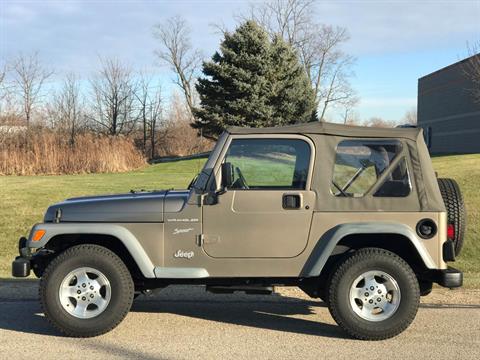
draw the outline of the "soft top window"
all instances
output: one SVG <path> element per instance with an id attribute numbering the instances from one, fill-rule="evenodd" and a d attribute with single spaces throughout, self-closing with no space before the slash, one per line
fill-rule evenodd
<path id="1" fill-rule="evenodd" d="M 226 155 L 225 160 L 233 165 L 234 171 L 234 182 L 231 189 L 245 190 L 278 189 L 305 189 L 308 175 L 308 170 L 310 162 L 310 147 L 308 143 L 299 139 L 274 138 L 270 139 L 233 139 Z"/>
<path id="2" fill-rule="evenodd" d="M 392 163 L 402 153 L 402 143 L 397 140 L 344 140 L 338 144 L 336 154 L 331 190 L 333 195 L 343 197 L 363 197 L 369 190 L 373 188 L 385 171 L 389 172 L 379 189 L 375 192 L 374 196 L 379 197 L 396 197 L 407 196 L 410 192 L 410 183 L 405 159 L 402 159 L 394 169 L 389 168 Z"/>

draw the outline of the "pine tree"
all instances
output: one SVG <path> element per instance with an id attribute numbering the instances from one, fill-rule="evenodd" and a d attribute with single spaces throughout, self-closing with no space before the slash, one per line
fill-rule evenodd
<path id="1" fill-rule="evenodd" d="M 315 97 L 314 92 L 293 48 L 289 45 L 280 37 L 275 37 L 271 45 L 271 75 L 272 91 L 270 103 L 274 110 L 272 122 L 269 126 L 276 126 L 307 122 L 312 120 L 315 116 Z"/>
<path id="2" fill-rule="evenodd" d="M 253 21 L 247 21 L 233 33 L 226 33 L 219 50 L 214 55 L 211 61 L 203 63 L 203 73 L 205 77 L 199 79 L 196 87 L 200 97 L 201 107 L 194 110 L 196 120 L 194 127 L 202 129 L 203 134 L 208 137 L 215 137 L 228 126 L 245 126 L 256 127 L 275 126 L 310 121 L 314 113 L 314 93 L 293 49 L 280 38 L 270 41 L 267 32 Z"/>

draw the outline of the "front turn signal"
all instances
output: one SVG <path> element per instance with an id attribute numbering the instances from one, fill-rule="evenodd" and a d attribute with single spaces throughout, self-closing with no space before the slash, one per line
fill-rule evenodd
<path id="1" fill-rule="evenodd" d="M 46 232 L 46 230 L 40 229 L 38 230 L 36 230 L 32 237 L 32 241 L 37 242 L 35 241 L 40 241 L 42 239 Z"/>

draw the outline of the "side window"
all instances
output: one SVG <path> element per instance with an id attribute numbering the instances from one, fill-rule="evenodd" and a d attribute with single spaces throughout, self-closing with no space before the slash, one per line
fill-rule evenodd
<path id="1" fill-rule="evenodd" d="M 389 172 L 382 184 L 375 193 L 374 196 L 379 197 L 398 197 L 407 196 L 410 192 L 410 184 L 406 160 L 403 158 L 393 170 L 389 168 L 392 161 L 402 152 L 402 144 L 396 140 L 346 140 L 339 143 L 337 147 L 333 177 L 331 187 L 331 191 L 335 196 L 352 197 L 362 197 L 376 184 L 379 178 L 385 171 Z"/>
<path id="2" fill-rule="evenodd" d="M 406 160 L 404 157 L 382 183 L 382 184 L 374 194 L 373 197 L 405 197 L 409 195 L 411 188 Z"/>
<path id="3" fill-rule="evenodd" d="M 311 151 L 308 143 L 299 139 L 234 139 L 231 143 L 224 161 L 233 164 L 234 174 L 234 182 L 232 186 L 233 189 L 250 189 L 254 190 L 267 189 L 305 189 L 308 175 Z"/>

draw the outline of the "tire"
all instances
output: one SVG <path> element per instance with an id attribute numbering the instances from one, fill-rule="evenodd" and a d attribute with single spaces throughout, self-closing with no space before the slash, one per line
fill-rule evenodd
<path id="1" fill-rule="evenodd" d="M 462 194 L 456 180 L 445 178 L 438 178 L 438 182 L 440 190 L 447 212 L 447 220 L 448 224 L 453 224 L 455 232 L 455 235 L 453 240 L 454 244 L 455 254 L 457 257 L 459 255 L 463 246 L 466 227 L 466 212 Z"/>
<path id="2" fill-rule="evenodd" d="M 130 310 L 134 295 L 134 285 L 128 269 L 119 257 L 111 251 L 101 246 L 85 244 L 72 247 L 66 250 L 51 261 L 41 278 L 39 292 L 41 304 L 46 317 L 53 326 L 65 335 L 73 337 L 91 337 L 101 335 L 115 328 L 124 318 Z M 79 296 L 74 299 L 79 290 Z M 84 282 L 87 285 L 82 288 Z M 92 303 L 89 302 L 92 297 Z"/>
<path id="3" fill-rule="evenodd" d="M 376 248 L 367 248 L 356 251 L 339 264 L 330 279 L 328 295 L 328 307 L 332 316 L 339 326 L 347 332 L 352 337 L 363 340 L 381 340 L 393 337 L 404 331 L 411 323 L 416 315 L 419 304 L 420 294 L 418 280 L 410 267 L 403 259 L 388 251 Z M 368 303 L 380 299 L 377 306 L 386 310 L 378 314 L 374 314 L 367 308 L 376 306 L 377 302 Z M 356 281 L 366 274 L 377 274 L 374 281 Z M 391 290 L 392 297 L 389 303 L 386 291 L 394 284 L 397 290 Z M 363 299 L 352 300 L 352 294 L 359 294 Z M 360 284 L 358 288 L 353 284 Z M 367 286 L 368 291 L 362 287 Z M 373 293 L 370 286 L 374 288 Z"/>

